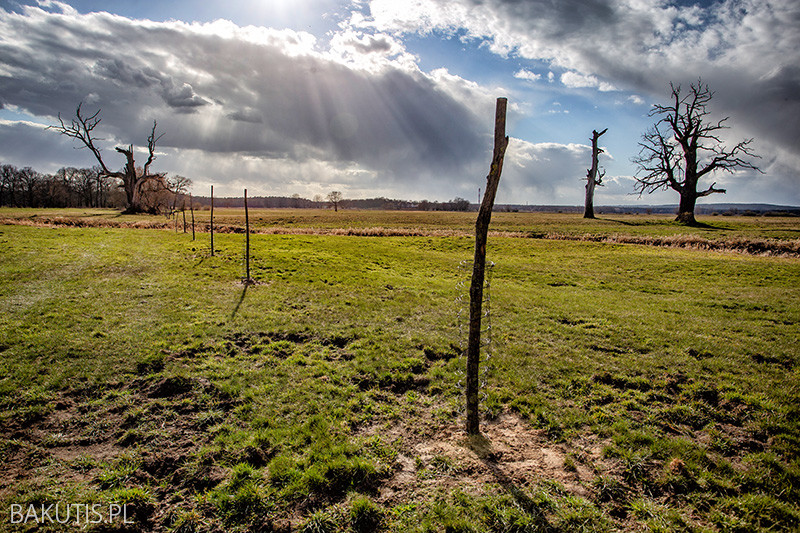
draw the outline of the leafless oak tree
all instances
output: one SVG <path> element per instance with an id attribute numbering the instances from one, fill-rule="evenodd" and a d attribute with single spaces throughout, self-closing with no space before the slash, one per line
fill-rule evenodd
<path id="1" fill-rule="evenodd" d="M 599 170 L 599 154 L 604 151 L 598 147 L 598 141 L 599 137 L 606 133 L 608 129 L 607 128 L 600 132 L 593 130 L 592 140 L 592 155 L 591 168 L 587 170 L 585 204 L 584 218 L 595 218 L 593 205 L 595 186 L 602 186 L 602 179 L 606 173 Z"/>
<path id="2" fill-rule="evenodd" d="M 338 211 L 338 206 L 341 202 L 343 198 L 342 192 L 338 191 L 332 191 L 327 195 L 327 199 L 329 203 L 333 206 L 335 211 Z"/>
<path id="3" fill-rule="evenodd" d="M 125 192 L 127 205 L 126 212 L 134 213 L 145 210 L 142 201 L 142 194 L 145 189 L 160 188 L 159 183 L 164 183 L 164 174 L 150 172 L 150 166 L 155 159 L 155 150 L 156 144 L 163 134 L 156 136 L 157 122 L 154 120 L 151 132 L 147 139 L 148 151 L 148 157 L 143 167 L 139 168 L 135 164 L 133 144 L 126 148 L 116 147 L 116 151 L 125 156 L 126 163 L 122 171 L 112 172 L 103 160 L 100 148 L 96 144 L 93 132 L 101 121 L 100 110 L 91 115 L 86 116 L 82 114 L 82 103 L 77 106 L 75 117 L 68 126 L 64 121 L 59 113 L 59 124 L 48 127 L 62 134 L 78 140 L 93 153 L 101 168 L 103 177 L 121 179 L 121 187 Z"/>
<path id="4" fill-rule="evenodd" d="M 638 156 L 632 159 L 638 167 L 635 190 L 640 193 L 670 188 L 680 193 L 679 211 L 676 220 L 685 224 L 696 224 L 694 213 L 697 199 L 715 193 L 725 193 L 725 189 L 715 188 L 716 181 L 704 190 L 698 191 L 699 180 L 719 170 L 731 172 L 737 169 L 759 169 L 747 160 L 751 157 L 756 157 L 751 148 L 752 139 L 743 140 L 730 149 L 725 147 L 719 136 L 720 131 L 729 128 L 725 124 L 729 117 L 713 122 L 707 108 L 714 95 L 708 85 L 699 80 L 696 84 L 691 84 L 688 93 L 683 93 L 680 85 L 670 84 L 672 101 L 670 105 L 655 104 L 649 116 L 659 118 L 652 128 L 643 135 Z"/>

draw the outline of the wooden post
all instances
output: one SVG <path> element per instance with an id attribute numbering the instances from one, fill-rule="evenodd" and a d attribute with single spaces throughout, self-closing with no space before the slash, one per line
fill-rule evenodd
<path id="1" fill-rule="evenodd" d="M 210 234 L 211 254 L 212 258 L 214 255 L 214 236 L 213 227 L 214 203 L 213 184 L 211 187 L 211 202 L 210 225 Z"/>
<path id="2" fill-rule="evenodd" d="M 196 240 L 195 239 L 195 222 L 193 210 L 193 199 L 191 193 L 190 196 L 190 207 L 191 217 L 192 237 L 192 241 Z"/>
<path id="3" fill-rule="evenodd" d="M 182 205 L 183 228 L 183 233 L 187 233 L 187 223 L 185 213 L 185 199 Z"/>
<path id="4" fill-rule="evenodd" d="M 485 276 L 486 244 L 492 211 L 502 169 L 504 156 L 508 143 L 508 138 L 505 133 L 507 98 L 498 98 L 496 105 L 495 128 L 493 157 L 485 191 L 479 210 L 476 222 L 476 236 L 473 269 L 470 290 L 470 313 L 467 352 L 466 405 L 466 430 L 469 435 L 480 435 L 478 403 L 480 346 L 483 290 Z"/>
<path id="5" fill-rule="evenodd" d="M 245 257 L 246 261 L 246 274 L 245 283 L 248 284 L 251 282 L 250 273 L 250 249 L 249 226 L 249 218 L 247 200 L 247 191 L 248 190 L 244 189 L 244 207 L 245 211 L 246 233 L 246 253 Z"/>

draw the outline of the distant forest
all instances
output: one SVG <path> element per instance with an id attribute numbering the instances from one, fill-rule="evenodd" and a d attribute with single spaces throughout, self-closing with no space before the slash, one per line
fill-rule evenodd
<path id="1" fill-rule="evenodd" d="M 101 167 L 82 168 L 64 167 L 52 174 L 41 173 L 30 167 L 18 168 L 12 165 L 0 165 L 0 206 L 17 207 L 101 207 L 122 208 L 126 206 L 125 195 L 116 179 L 103 176 Z M 180 176 L 169 178 L 162 176 L 160 180 L 151 183 L 149 190 L 141 191 L 147 212 L 156 213 L 167 213 L 188 207 L 189 198 L 188 189 L 192 181 Z M 467 211 L 473 208 L 468 200 L 457 197 L 447 202 L 397 200 L 385 198 L 361 199 L 342 199 L 338 204 L 338 208 L 351 209 L 416 210 L 431 211 Z M 248 198 L 249 208 L 326 208 L 330 203 L 319 195 L 312 200 L 295 195 L 289 197 L 277 196 Z M 215 207 L 243 207 L 243 198 L 223 198 L 215 198 Z M 196 197 L 192 199 L 195 209 L 210 205 L 210 197 Z"/>
<path id="2" fill-rule="evenodd" d="M 103 177 L 99 166 L 88 168 L 64 167 L 52 174 L 40 173 L 30 167 L 18 168 L 12 165 L 0 165 L 0 206 L 61 208 L 74 207 L 103 207 L 123 209 L 126 204 L 125 195 L 116 180 Z M 367 199 L 342 199 L 338 204 L 339 209 L 446 211 L 476 211 L 478 206 L 461 197 L 444 202 L 424 200 L 414 201 L 379 197 Z M 189 207 L 189 196 L 187 190 L 191 181 L 180 176 L 169 179 L 165 177 L 157 188 L 147 192 L 149 212 L 167 213 Z M 754 204 L 717 203 L 713 204 L 699 204 L 696 209 L 698 214 L 713 215 L 741 215 L 800 216 L 800 207 Z M 320 195 L 311 200 L 296 194 L 291 196 L 260 196 L 248 198 L 248 206 L 255 208 L 329 208 L 331 204 Z M 676 214 L 676 205 L 648 206 L 597 206 L 596 211 L 600 214 Z M 584 206 L 571 205 L 540 205 L 496 204 L 494 210 L 512 212 L 548 212 L 581 213 Z M 215 207 L 243 208 L 243 197 L 215 197 Z M 195 210 L 210 206 L 210 197 L 196 196 L 191 199 Z"/>
<path id="3" fill-rule="evenodd" d="M 12 165 L 0 165 L 0 206 L 21 207 L 117 207 L 124 204 L 124 196 L 115 184 L 101 177 L 99 166 L 88 168 L 63 167 L 53 174 L 43 174 L 29 167 L 19 168 Z"/>

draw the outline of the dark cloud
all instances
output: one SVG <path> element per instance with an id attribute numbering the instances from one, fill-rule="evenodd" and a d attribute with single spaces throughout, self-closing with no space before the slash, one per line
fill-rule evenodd
<path id="1" fill-rule="evenodd" d="M 165 102 L 171 107 L 176 108 L 187 108 L 193 111 L 193 108 L 200 107 L 208 104 L 208 101 L 194 93 L 193 88 L 188 83 L 184 83 L 179 87 L 170 82 L 163 82 L 163 94 Z"/>
<path id="2" fill-rule="evenodd" d="M 252 109 L 241 109 L 230 113 L 226 116 L 231 120 L 249 123 L 258 124 L 263 123 L 263 118 L 260 113 L 256 110 Z"/>
<path id="3" fill-rule="evenodd" d="M 393 44 L 386 36 L 367 36 L 366 38 L 359 40 L 352 40 L 348 43 L 362 53 L 384 53 L 392 50 Z"/>
<path id="4" fill-rule="evenodd" d="M 92 68 L 93 73 L 100 77 L 107 78 L 121 85 L 130 85 L 142 89 L 148 88 L 161 82 L 161 78 L 156 70 L 148 68 L 138 68 L 132 67 L 120 58 L 109 59 L 97 60 Z"/>
<path id="5" fill-rule="evenodd" d="M 41 117 L 70 116 L 80 101 L 86 111 L 102 109 L 102 132 L 110 145 L 116 142 L 143 144 L 155 118 L 164 136 L 159 144 L 165 149 L 194 150 L 223 155 L 232 153 L 286 163 L 319 160 L 340 172 L 369 172 L 387 183 L 419 183 L 425 180 L 451 180 L 482 155 L 486 126 L 478 123 L 474 112 L 421 72 L 388 64 L 371 70 L 339 62 L 316 50 L 309 35 L 260 28 L 243 29 L 222 21 L 204 25 L 177 23 L 141 22 L 107 14 L 50 14 L 31 8 L 23 15 L 6 14 L 1 18 L 3 67 L 0 71 L 0 91 L 4 102 Z M 365 54 L 388 52 L 394 44 L 384 37 L 368 37 L 357 42 Z"/>
<path id="6" fill-rule="evenodd" d="M 95 165 L 96 161 L 88 150 L 78 148 L 68 139 L 51 130 L 46 130 L 40 125 L 21 122 L 9 123 L 0 121 L 0 163 L 5 164 L 11 164 L 18 167 L 32 166 L 37 170 L 43 172 L 53 172 L 62 166 L 71 166 L 82 167 Z M 109 165 L 113 168 L 122 167 L 124 160 L 117 161 L 112 154 L 109 158 Z M 48 155 L 48 160 L 44 163 L 41 158 L 43 153 Z"/>

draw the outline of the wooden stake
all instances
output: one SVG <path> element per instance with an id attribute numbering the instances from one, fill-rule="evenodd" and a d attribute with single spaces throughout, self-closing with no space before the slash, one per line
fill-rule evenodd
<path id="1" fill-rule="evenodd" d="M 182 205 L 183 228 L 183 233 L 187 233 L 187 223 L 185 213 L 185 200 Z"/>
<path id="2" fill-rule="evenodd" d="M 191 193 L 190 196 L 190 207 L 191 217 L 192 237 L 192 241 L 196 240 L 195 239 L 195 222 L 193 210 L 193 199 Z"/>
<path id="3" fill-rule="evenodd" d="M 245 210 L 246 232 L 246 274 L 245 283 L 251 283 L 250 272 L 250 249 L 249 226 L 249 218 L 247 200 L 247 191 L 248 190 L 244 189 L 244 206 Z"/>
<path id="4" fill-rule="evenodd" d="M 211 254 L 212 258 L 214 255 L 214 238 L 213 223 L 214 207 L 214 203 L 213 184 L 211 187 L 211 202 L 210 225 L 210 234 Z"/>
<path id="5" fill-rule="evenodd" d="M 494 148 L 490 171 L 487 177 L 487 184 L 476 222 L 476 237 L 472 279 L 470 289 L 470 316 L 467 352 L 466 405 L 466 430 L 469 435 L 480 435 L 478 403 L 480 343 L 483 291 L 485 275 L 486 247 L 488 232 L 494 201 L 499 183 L 505 153 L 508 143 L 508 138 L 505 133 L 507 98 L 498 98 L 496 105 Z"/>

